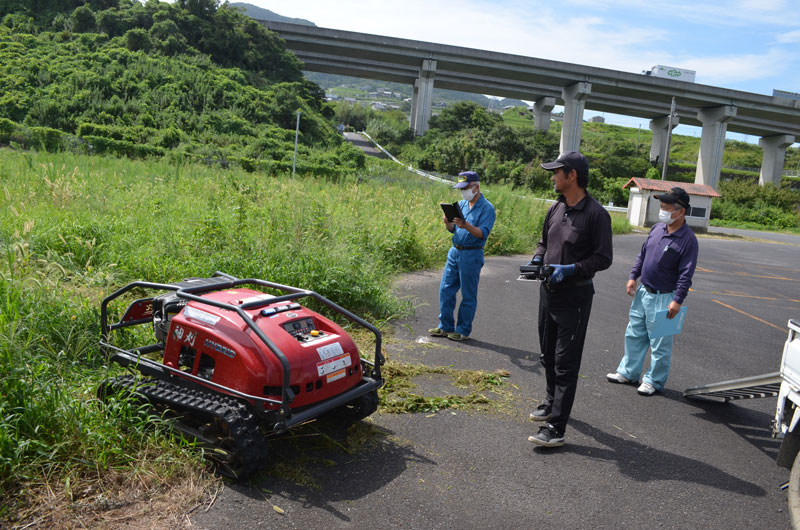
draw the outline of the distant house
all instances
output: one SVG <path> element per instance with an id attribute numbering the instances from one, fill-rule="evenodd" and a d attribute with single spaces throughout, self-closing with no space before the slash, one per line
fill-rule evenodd
<path id="1" fill-rule="evenodd" d="M 660 201 L 653 196 L 668 191 L 673 187 L 681 187 L 690 195 L 690 207 L 686 217 L 687 224 L 697 232 L 706 232 L 708 228 L 712 199 L 721 196 L 712 186 L 698 184 L 633 177 L 622 188 L 629 188 L 629 197 L 627 218 L 631 225 L 649 227 L 658 222 Z"/>
<path id="2" fill-rule="evenodd" d="M 605 118 L 602 116 L 595 116 L 591 118 L 590 119 L 589 121 L 593 123 L 605 123 Z"/>

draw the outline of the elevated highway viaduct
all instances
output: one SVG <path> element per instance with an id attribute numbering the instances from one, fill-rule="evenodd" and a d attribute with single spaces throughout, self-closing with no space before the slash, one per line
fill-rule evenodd
<path id="1" fill-rule="evenodd" d="M 517 55 L 312 26 L 266 21 L 259 22 L 278 34 L 304 64 L 304 70 L 409 84 L 413 86 L 411 126 L 419 136 L 425 133 L 431 113 L 433 87 L 534 101 L 535 127 L 542 131 L 549 128 L 551 111 L 556 104 L 564 106 L 560 151 L 579 150 L 584 109 L 649 119 L 653 137 L 650 160 L 663 160 L 672 99 L 676 100 L 676 112 L 671 122 L 673 127 L 679 123 L 703 127 L 695 182 L 717 187 L 720 174 L 726 131 L 758 136 L 763 152 L 760 182 L 780 183 L 786 148 L 800 138 L 800 101 L 663 78 Z"/>

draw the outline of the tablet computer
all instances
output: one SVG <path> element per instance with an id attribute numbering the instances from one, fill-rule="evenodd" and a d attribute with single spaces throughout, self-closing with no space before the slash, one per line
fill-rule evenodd
<path id="1" fill-rule="evenodd" d="M 464 219 L 457 201 L 453 203 L 440 203 L 440 205 L 449 223 L 456 217 Z"/>

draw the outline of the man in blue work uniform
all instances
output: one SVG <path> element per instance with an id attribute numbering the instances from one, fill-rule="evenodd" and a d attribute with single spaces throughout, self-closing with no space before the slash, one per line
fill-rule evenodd
<path id="1" fill-rule="evenodd" d="M 672 335 L 650 339 L 648 331 L 648 322 L 652 326 L 656 312 L 667 309 L 667 318 L 672 319 L 678 314 L 691 285 L 698 257 L 698 241 L 684 219 L 689 206 L 689 195 L 681 187 L 673 187 L 669 192 L 654 196 L 660 201 L 660 222 L 653 226 L 634 264 L 626 286 L 627 294 L 634 297 L 629 313 L 629 322 L 626 330 L 624 355 L 615 373 L 606 374 L 609 382 L 626 384 L 638 382 L 648 347 L 651 351 L 650 366 L 637 390 L 640 395 L 649 396 L 663 389 L 669 373 L 673 341 Z M 637 280 L 641 276 L 641 285 L 637 290 Z"/>
<path id="2" fill-rule="evenodd" d="M 477 292 L 480 274 L 484 261 L 483 248 L 495 222 L 495 209 L 480 191 L 479 175 L 472 171 L 466 171 L 459 174 L 458 183 L 453 187 L 461 191 L 462 200 L 458 204 L 463 218 L 454 217 L 451 223 L 444 214 L 442 218 L 448 231 L 453 233 L 452 246 L 449 251 L 440 286 L 440 303 L 439 326 L 428 331 L 432 336 L 446 336 L 449 340 L 460 341 L 469 338 L 472 328 L 472 323 L 477 307 Z M 457 326 L 454 320 L 454 312 L 456 301 L 456 295 L 460 288 L 462 301 L 459 306 Z"/>
<path id="3" fill-rule="evenodd" d="M 596 272 L 609 268 L 613 259 L 611 222 L 609 214 L 586 190 L 589 179 L 589 162 L 580 152 L 570 151 L 562 154 L 553 162 L 541 164 L 544 169 L 553 171 L 554 190 L 560 194 L 558 199 L 549 209 L 546 215 L 540 240 L 531 263 L 549 265 L 554 270 L 548 280 L 540 285 L 538 323 L 539 339 L 546 380 L 546 398 L 540 407 L 529 415 L 532 420 L 548 422 L 534 435 L 527 440 L 544 447 L 556 447 L 564 445 L 564 435 L 575 397 L 583 349 L 594 292 L 592 279 Z"/>

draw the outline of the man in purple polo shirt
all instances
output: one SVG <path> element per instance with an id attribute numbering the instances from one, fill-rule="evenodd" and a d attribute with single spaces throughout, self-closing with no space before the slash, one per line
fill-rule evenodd
<path id="1" fill-rule="evenodd" d="M 649 396 L 664 388 L 669 372 L 673 342 L 673 335 L 650 339 L 647 324 L 654 322 L 656 312 L 668 309 L 667 318 L 672 319 L 678 314 L 691 285 L 698 257 L 698 241 L 684 219 L 689 206 L 689 195 L 681 187 L 672 187 L 669 192 L 654 196 L 660 201 L 660 222 L 653 226 L 633 266 L 626 288 L 628 295 L 634 297 L 629 313 L 629 322 L 626 330 L 624 355 L 616 371 L 607 375 L 608 382 L 627 384 L 638 382 L 648 347 L 651 351 L 650 366 L 637 390 L 640 395 Z M 637 280 L 641 276 L 641 285 L 637 290 Z"/>

